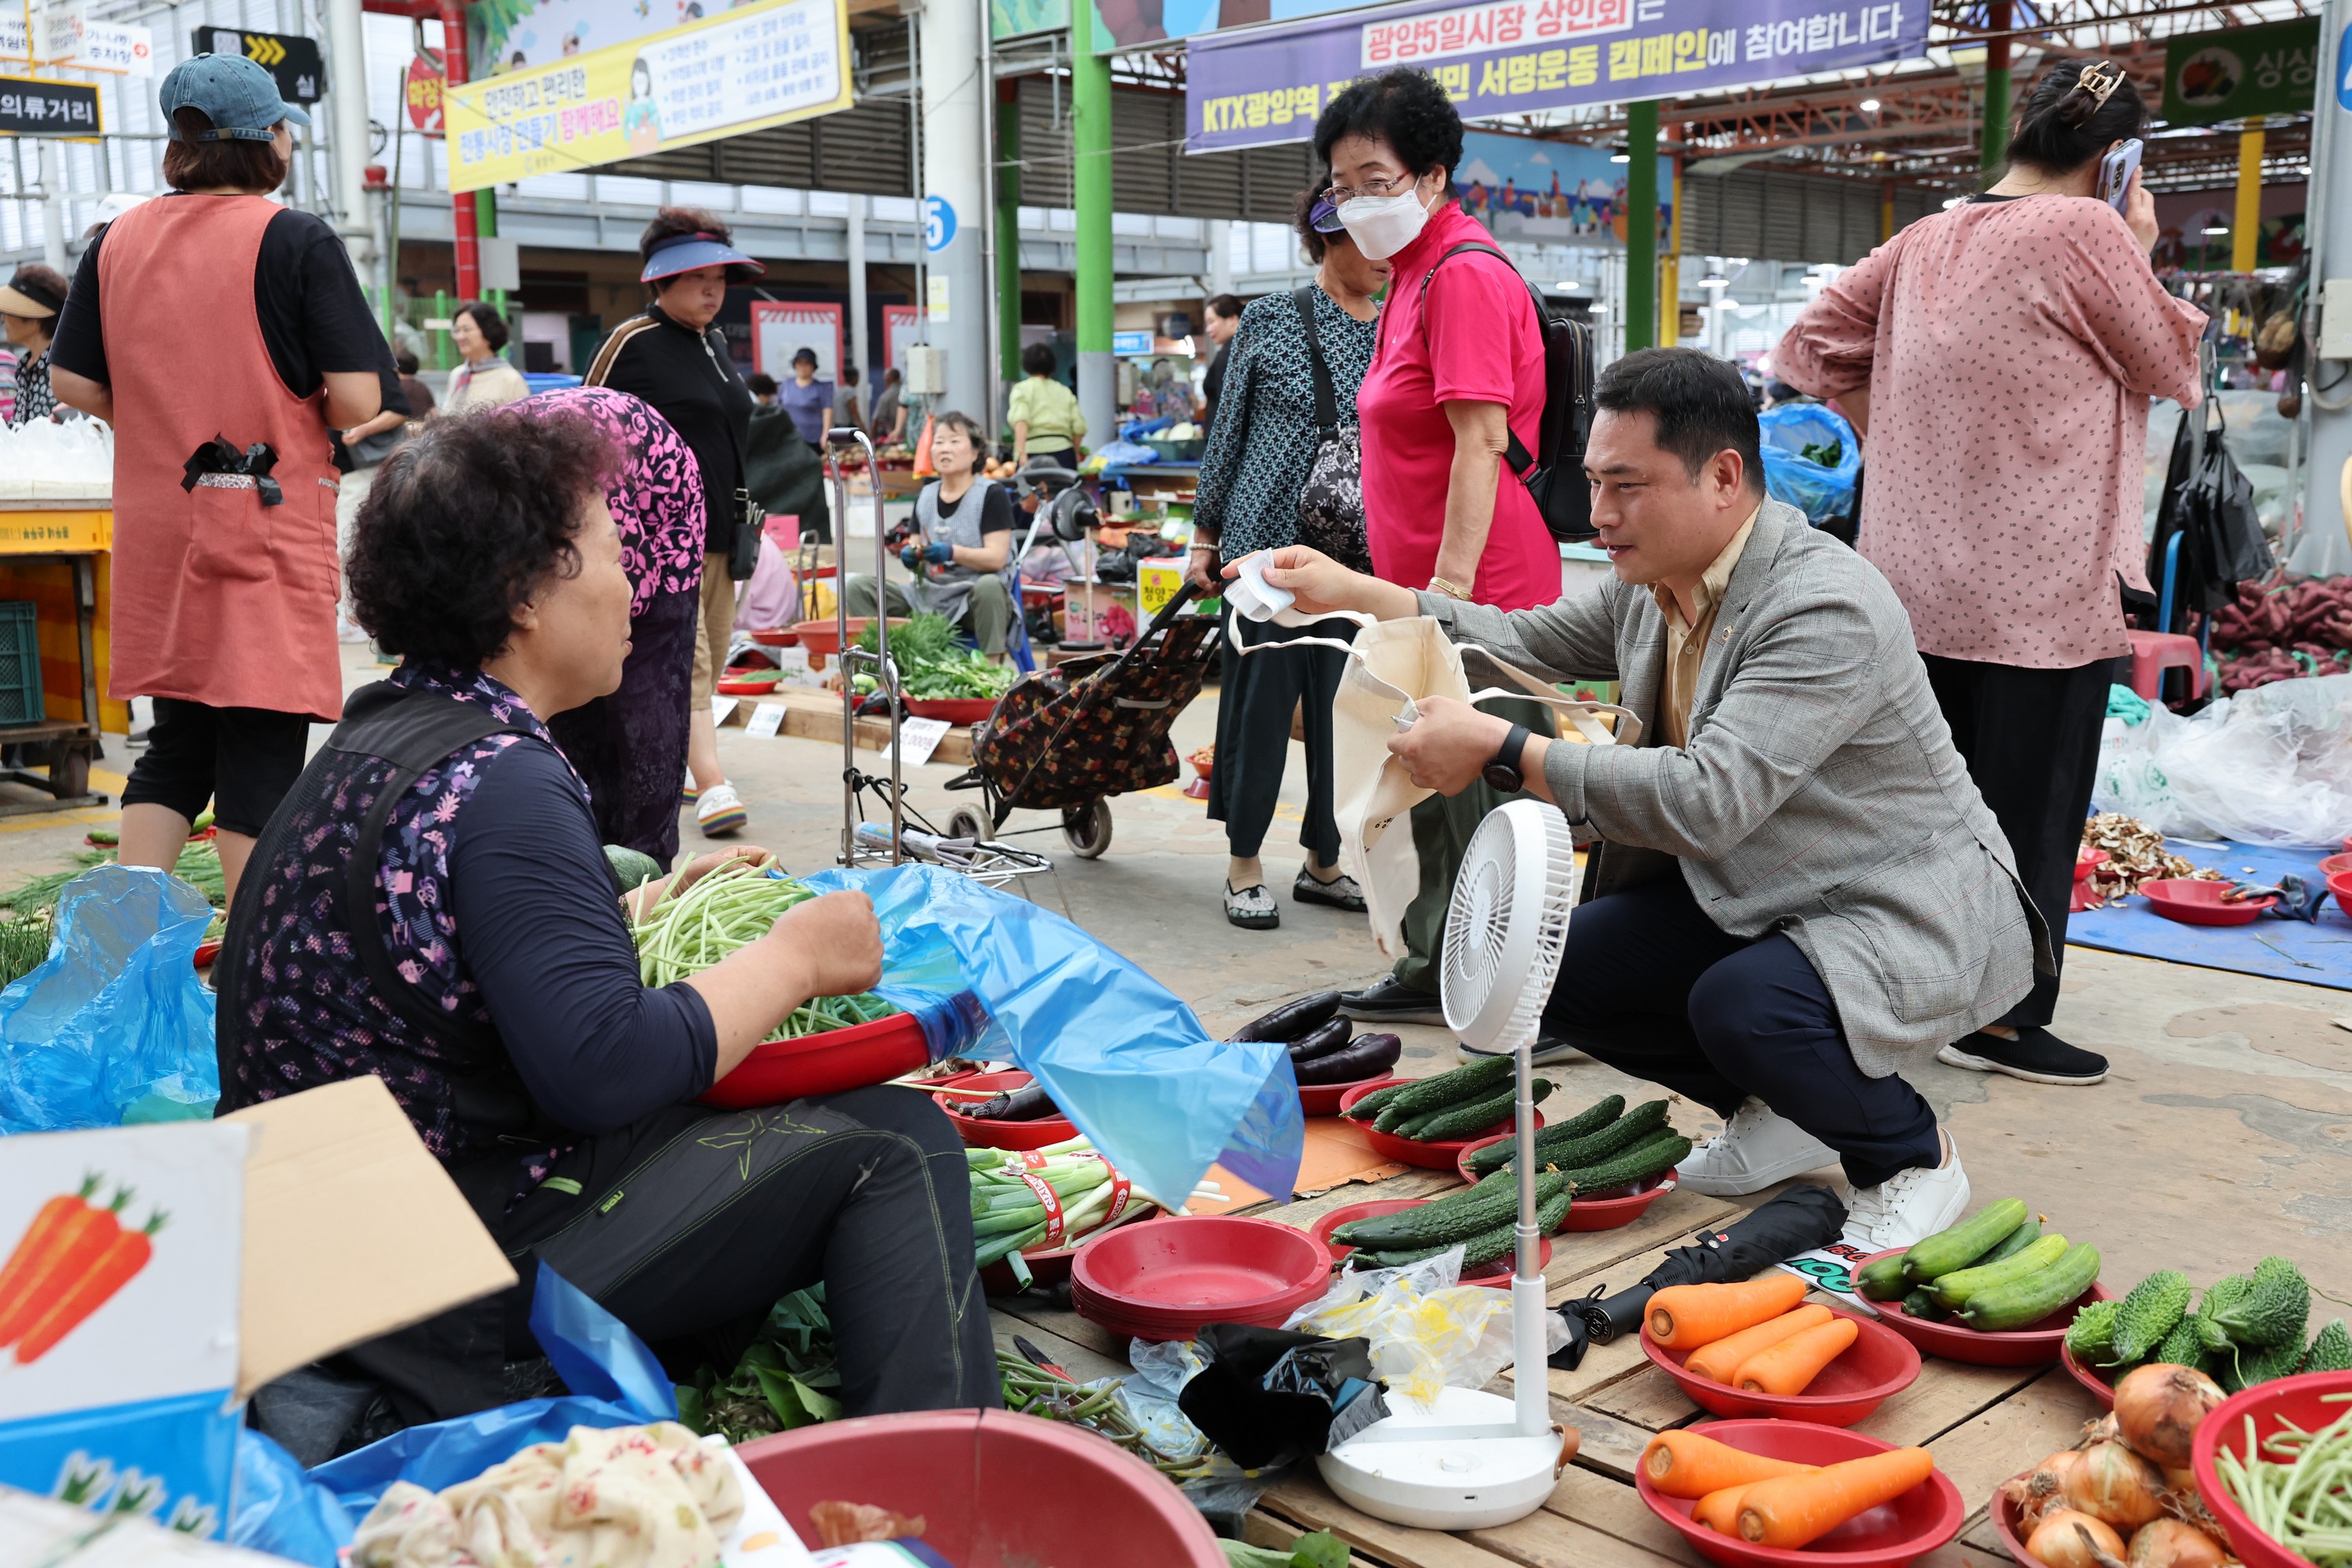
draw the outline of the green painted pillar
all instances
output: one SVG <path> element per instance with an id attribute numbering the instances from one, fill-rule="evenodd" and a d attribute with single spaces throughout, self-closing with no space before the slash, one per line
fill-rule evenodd
<path id="1" fill-rule="evenodd" d="M 1990 172 L 2001 166 L 2005 160 L 2011 100 L 2011 40 L 2007 35 L 2012 21 L 2012 0 L 1990 0 L 1987 6 L 1987 26 L 1992 36 L 1986 40 L 1983 134 L 1980 156 L 1980 169 Z"/>
<path id="2" fill-rule="evenodd" d="M 997 83 L 995 195 L 996 281 L 1001 342 L 1001 379 L 1009 386 L 1021 381 L 1021 268 L 1018 212 L 1022 198 L 1019 80 L 1010 79 Z"/>
<path id="3" fill-rule="evenodd" d="M 1626 204 L 1626 286 L 1622 315 L 1626 353 L 1655 345 L 1659 322 L 1657 283 L 1658 252 L 1658 152 L 1659 106 L 1655 100 L 1629 105 L 1626 149 L 1629 155 Z"/>
<path id="4" fill-rule="evenodd" d="M 1078 395 L 1081 411 L 1088 426 L 1088 445 L 1098 446 L 1113 438 L 1116 431 L 1116 378 L 1112 346 L 1114 313 L 1112 213 L 1112 98 L 1109 59 L 1095 51 L 1094 0 L 1072 0 L 1072 89 L 1073 199 L 1076 216 L 1075 273 Z"/>

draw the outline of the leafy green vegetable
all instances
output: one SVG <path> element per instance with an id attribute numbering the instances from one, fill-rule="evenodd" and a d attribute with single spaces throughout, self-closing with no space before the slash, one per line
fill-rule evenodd
<path id="1" fill-rule="evenodd" d="M 1800 448 L 1799 457 L 1828 468 L 1836 468 L 1843 460 L 1843 441 L 1834 437 L 1824 443 L 1807 443 Z"/>
<path id="2" fill-rule="evenodd" d="M 28 973 L 46 960 L 51 944 L 51 926 L 47 916 L 37 913 L 0 921 L 0 985 L 10 984 Z"/>
<path id="3" fill-rule="evenodd" d="M 908 617 L 904 625 L 889 629 L 889 651 L 907 695 L 920 700 L 992 699 L 1003 696 L 1019 674 L 1007 665 L 1000 665 L 961 642 L 954 623 L 944 616 L 926 612 Z M 877 627 L 870 624 L 858 637 L 856 646 L 871 654 L 880 644 Z M 862 674 L 852 679 L 852 689 L 861 696 L 877 689 L 871 675 Z"/>
<path id="4" fill-rule="evenodd" d="M 1348 1568 L 1349 1558 L 1347 1544 L 1326 1530 L 1298 1538 L 1288 1550 L 1263 1548 L 1231 1540 L 1221 1540 L 1219 1543 L 1226 1554 L 1228 1568 Z"/>
<path id="5" fill-rule="evenodd" d="M 840 1373 L 822 1283 L 782 1299 L 732 1372 L 722 1379 L 708 1365 L 699 1370 L 693 1383 L 676 1386 L 681 1423 L 700 1435 L 720 1435 L 731 1444 L 840 1417 Z"/>
<path id="6" fill-rule="evenodd" d="M 924 611 L 907 618 L 903 624 L 889 627 L 890 656 L 903 672 L 909 665 L 943 662 L 955 658 L 962 651 L 953 622 L 944 616 Z M 856 647 L 869 653 L 879 650 L 880 628 L 878 622 L 870 623 L 856 638 Z"/>

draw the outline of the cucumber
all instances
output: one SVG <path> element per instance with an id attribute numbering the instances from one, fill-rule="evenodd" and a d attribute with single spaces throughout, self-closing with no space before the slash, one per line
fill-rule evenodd
<path id="1" fill-rule="evenodd" d="M 1563 1173 L 1576 1192 L 1589 1194 L 1629 1184 L 1662 1174 L 1688 1155 L 1693 1145 L 1687 1138 L 1667 1130 L 1605 1163 Z"/>
<path id="2" fill-rule="evenodd" d="M 2023 1250 L 2040 1237 L 2042 1219 L 2038 1216 L 2029 1219 L 1981 1258 L 1973 1261 L 1969 1267 L 1972 1268 L 1984 1267 L 2000 1262 Z"/>
<path id="3" fill-rule="evenodd" d="M 1496 1086 L 1509 1079 L 1515 1072 L 1515 1058 L 1508 1056 L 1484 1058 L 1448 1071 L 1418 1080 L 1381 1108 L 1382 1117 L 1396 1111 L 1400 1120 L 1470 1100 L 1489 1097 Z"/>
<path id="4" fill-rule="evenodd" d="M 1907 1317 L 1928 1321 L 1943 1321 L 1951 1315 L 1935 1299 L 1931 1291 L 1923 1286 L 1911 1289 L 1901 1300 L 1901 1309 Z"/>
<path id="5" fill-rule="evenodd" d="M 1905 1279 L 1905 1254 L 1899 1251 L 1874 1260 L 1854 1275 L 1857 1291 L 1867 1300 L 1880 1301 L 1902 1300 L 1911 1289 Z"/>
<path id="6" fill-rule="evenodd" d="M 1514 1224 L 1517 1207 L 1517 1183 L 1499 1174 L 1473 1189 L 1475 1199 L 1447 1205 L 1427 1205 L 1361 1223 L 1343 1243 L 1374 1252 L 1419 1251 L 1422 1256 L 1502 1225 Z M 1549 1174 L 1538 1179 L 1537 1195 L 1538 1206 L 1572 1190 L 1565 1175 Z"/>
<path id="7" fill-rule="evenodd" d="M 1517 1100 L 1515 1084 L 1488 1099 L 1460 1106 L 1444 1108 L 1417 1120 L 1402 1135 L 1416 1141 L 1433 1142 L 1465 1139 L 1476 1135 L 1511 1113 Z M 1531 1102 L 1541 1102 L 1554 1087 L 1549 1079 L 1535 1079 L 1530 1089 Z"/>
<path id="8" fill-rule="evenodd" d="M 1612 1094 L 1565 1121 L 1549 1125 L 1538 1132 L 1538 1149 L 1559 1146 L 1595 1134 L 1615 1123 L 1624 1113 L 1623 1097 Z M 1509 1144 L 1493 1144 L 1470 1153 L 1467 1165 L 1474 1174 L 1481 1176 L 1507 1163 L 1513 1151 Z"/>
<path id="9" fill-rule="evenodd" d="M 1549 1126 L 1537 1134 L 1534 1154 L 1539 1166 L 1566 1170 L 1578 1169 L 1601 1163 L 1666 1130 L 1667 1101 L 1658 1100 L 1642 1104 L 1598 1131 L 1572 1141 L 1553 1141 Z M 1516 1156 L 1516 1145 L 1497 1143 L 1481 1153 L 1500 1150 L 1499 1163 L 1509 1163 Z"/>
<path id="10" fill-rule="evenodd" d="M 1972 1217 L 1913 1245 L 1906 1254 L 1906 1275 L 1912 1283 L 1923 1283 L 1969 1266 L 2022 1225 L 2030 1213 L 2023 1200 L 2004 1199 L 1990 1205 Z"/>
<path id="11" fill-rule="evenodd" d="M 1349 1106 L 1344 1113 L 1349 1120 L 1371 1121 L 1397 1097 L 1414 1085 L 1409 1080 L 1386 1086 Z"/>
<path id="12" fill-rule="evenodd" d="M 1465 1270 L 1511 1253 L 1516 1244 L 1516 1208 L 1510 1219 L 1460 1240 L 1465 1249 L 1463 1267 Z M 1429 1246 L 1357 1254 L 1350 1258 L 1351 1267 L 1361 1258 L 1364 1267 L 1391 1267 L 1418 1261 L 1443 1252 L 1454 1243 L 1450 1241 Z M 1539 1203 L 1537 1220 L 1538 1234 L 1549 1235 L 1557 1231 L 1571 1208 L 1572 1195 L 1564 1190 Z"/>
<path id="13" fill-rule="evenodd" d="M 2084 1294 L 2097 1279 L 2101 1258 L 2096 1246 L 2078 1244 L 2069 1247 L 2058 1260 L 2022 1278 L 1989 1287 L 1971 1295 L 1958 1315 L 1969 1327 L 1981 1332 L 2009 1331 L 2025 1328 L 2048 1317 Z"/>
<path id="14" fill-rule="evenodd" d="M 1940 1276 L 1928 1287 L 1942 1305 L 1952 1310 L 1961 1310 L 1976 1292 L 2026 1277 L 2054 1263 L 2065 1255 L 2068 1244 L 2063 1237 L 2053 1234 L 2037 1238 L 2022 1250 L 1997 1263 L 1973 1267 Z"/>

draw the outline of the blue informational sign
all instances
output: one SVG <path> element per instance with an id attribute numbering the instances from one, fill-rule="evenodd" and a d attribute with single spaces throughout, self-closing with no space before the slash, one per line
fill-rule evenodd
<path id="1" fill-rule="evenodd" d="M 924 234 L 927 249 L 933 254 L 942 250 L 953 240 L 957 232 L 957 216 L 951 204 L 943 197 L 932 195 L 926 198 L 924 209 Z"/>
<path id="2" fill-rule="evenodd" d="M 2348 26 L 2339 41 L 2337 62 L 2338 76 L 2336 96 L 2340 107 L 2352 111 L 2352 26 Z"/>
<path id="3" fill-rule="evenodd" d="M 1112 353 L 1120 356 L 1150 354 L 1152 351 L 1153 337 L 1151 332 L 1144 331 L 1115 331 L 1112 338 Z"/>

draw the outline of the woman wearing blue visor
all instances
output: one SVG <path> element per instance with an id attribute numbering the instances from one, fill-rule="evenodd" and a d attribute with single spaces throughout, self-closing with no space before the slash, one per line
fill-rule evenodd
<path id="1" fill-rule="evenodd" d="M 688 765 L 698 826 L 707 837 L 730 835 L 746 826 L 747 811 L 720 767 L 710 707 L 715 680 L 724 664 L 735 620 L 737 583 L 750 577 L 757 560 L 758 531 L 749 523 L 744 459 L 753 398 L 734 363 L 724 334 L 715 324 L 730 283 L 746 283 L 763 275 L 764 267 L 732 246 L 730 230 L 712 214 L 693 208 L 662 208 L 641 237 L 642 278 L 655 296 L 643 313 L 623 323 L 600 349 L 585 382 L 632 394 L 652 405 L 678 432 L 698 465 L 707 510 L 698 636 L 695 638 Z"/>

